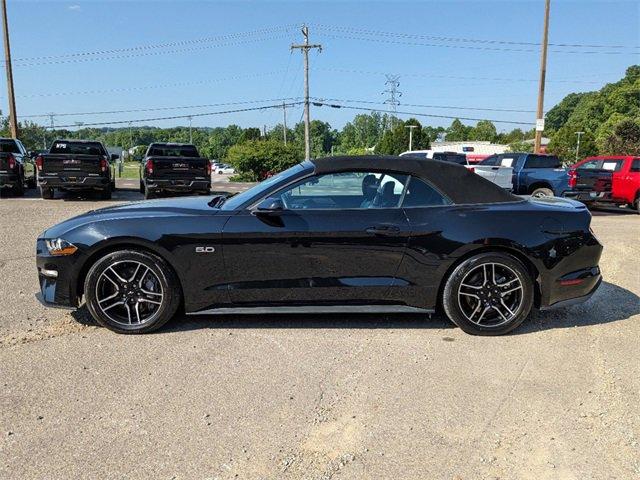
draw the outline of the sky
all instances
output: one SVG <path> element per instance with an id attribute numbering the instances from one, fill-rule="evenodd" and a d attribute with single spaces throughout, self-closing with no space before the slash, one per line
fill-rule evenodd
<path id="1" fill-rule="evenodd" d="M 165 1 L 8 1 L 8 12 L 18 117 L 53 113 L 56 126 L 98 122 L 120 122 L 165 127 L 189 124 L 186 118 L 147 120 L 160 117 L 193 115 L 193 126 L 224 126 L 231 124 L 269 128 L 282 121 L 282 108 L 204 116 L 198 114 L 280 104 L 282 98 L 300 99 L 303 94 L 303 67 L 301 51 L 291 51 L 290 44 L 302 42 L 301 24 L 309 24 L 310 42 L 322 44 L 322 52 L 310 52 L 310 96 L 335 104 L 356 106 L 364 110 L 312 106 L 311 115 L 339 129 L 356 114 L 376 109 L 388 111 L 386 75 L 399 76 L 399 117 L 410 118 L 409 112 L 434 116 L 417 118 L 425 125 L 450 125 L 452 117 L 496 119 L 499 131 L 534 127 L 544 7 L 544 1 L 383 1 L 373 2 L 303 1 L 287 2 L 265 1 Z M 595 90 L 622 77 L 627 66 L 640 63 L 640 1 L 610 2 L 551 0 L 549 48 L 545 105 L 546 111 L 570 92 Z M 302 120 L 302 106 L 296 105 L 286 109 L 289 125 Z M 3 113 L 8 112 L 6 90 L 1 88 L 0 107 Z M 49 124 L 50 117 L 26 117 L 41 124 Z M 133 112 L 78 114 L 115 110 L 142 110 Z"/>

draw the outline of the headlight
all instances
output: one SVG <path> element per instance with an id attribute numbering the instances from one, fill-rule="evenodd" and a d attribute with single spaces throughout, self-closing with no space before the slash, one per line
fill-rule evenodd
<path id="1" fill-rule="evenodd" d="M 64 256 L 71 255 L 77 251 L 77 247 L 63 239 L 59 238 L 54 239 L 49 239 L 45 240 L 46 245 L 48 250 L 51 255 L 58 256 Z"/>

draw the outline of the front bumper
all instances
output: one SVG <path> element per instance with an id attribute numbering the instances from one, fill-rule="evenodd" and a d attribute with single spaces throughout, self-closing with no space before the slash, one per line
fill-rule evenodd
<path id="1" fill-rule="evenodd" d="M 72 173 L 65 174 L 51 175 L 38 175 L 38 185 L 43 187 L 60 188 L 64 188 L 69 190 L 98 189 L 103 189 L 108 187 L 110 183 L 110 179 L 109 178 L 97 175 L 89 175 L 81 173 L 76 174 Z"/>
<path id="2" fill-rule="evenodd" d="M 146 187 L 152 190 L 158 190 L 175 192 L 196 191 L 209 191 L 211 183 L 210 180 L 204 179 L 154 179 L 146 178 L 145 183 Z"/>
<path id="3" fill-rule="evenodd" d="M 12 188 L 21 181 L 20 175 L 16 173 L 12 173 L 2 172 L 0 175 L 0 189 L 7 188 Z"/>
<path id="4" fill-rule="evenodd" d="M 68 256 L 53 256 L 48 253 L 43 239 L 38 239 L 37 242 L 36 262 L 40 291 L 36 296 L 41 303 L 49 307 L 76 309 L 78 305 L 78 295 L 76 287 L 77 283 L 77 267 L 80 263 L 79 252 Z"/>

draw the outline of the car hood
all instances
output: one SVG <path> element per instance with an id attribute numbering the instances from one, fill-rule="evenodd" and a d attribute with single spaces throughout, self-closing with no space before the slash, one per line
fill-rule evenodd
<path id="1" fill-rule="evenodd" d="M 98 222 L 118 219 L 135 218 L 162 218 L 180 216 L 215 215 L 219 214 L 220 210 L 210 207 L 208 203 L 212 197 L 208 196 L 199 197 L 184 197 L 126 203 L 90 211 L 75 217 L 70 218 L 51 227 L 40 236 L 46 238 L 54 238 L 59 237 L 72 230 L 85 225 Z"/>

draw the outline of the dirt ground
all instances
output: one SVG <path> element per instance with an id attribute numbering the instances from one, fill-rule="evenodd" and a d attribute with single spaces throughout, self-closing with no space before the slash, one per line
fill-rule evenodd
<path id="1" fill-rule="evenodd" d="M 428 319 L 420 315 L 226 316 L 176 319 L 158 333 L 141 336 L 120 336 L 92 325 L 85 313 L 42 308 L 32 296 L 38 287 L 35 268 L 34 239 L 48 226 L 67 217 L 110 203 L 70 198 L 44 202 L 32 193 L 24 199 L 0 199 L 0 276 L 0 479 L 142 479 L 333 479 L 378 478 L 417 479 L 640 479 L 640 216 L 621 210 L 595 211 L 592 226 L 605 248 L 601 264 L 605 282 L 589 303 L 563 310 L 536 314 L 512 335 L 494 338 L 468 336 L 441 318 Z M 118 191 L 112 203 L 141 198 L 133 191 Z"/>

